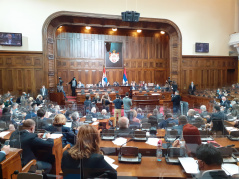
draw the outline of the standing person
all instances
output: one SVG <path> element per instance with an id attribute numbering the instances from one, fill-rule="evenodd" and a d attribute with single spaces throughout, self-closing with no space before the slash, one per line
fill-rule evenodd
<path id="1" fill-rule="evenodd" d="M 188 90 L 190 95 L 194 95 L 195 90 L 196 92 L 196 87 L 193 82 L 192 80 L 191 85 L 189 85 L 189 90 Z"/>
<path id="2" fill-rule="evenodd" d="M 173 93 L 174 93 L 178 90 L 178 86 L 176 82 L 174 80 L 172 84 Z"/>
<path id="3" fill-rule="evenodd" d="M 102 105 L 103 109 L 106 109 L 108 113 L 110 110 L 109 109 L 110 99 L 107 93 L 104 95 L 103 94 L 101 101 L 102 101 Z"/>
<path id="4" fill-rule="evenodd" d="M 61 77 L 59 77 L 59 83 L 57 85 L 57 92 L 63 92 L 65 98 L 67 101 L 65 90 L 64 92 L 63 81 Z"/>
<path id="5" fill-rule="evenodd" d="M 47 96 L 48 94 L 48 91 L 45 87 L 45 86 L 44 84 L 40 90 L 40 93 L 42 96 L 44 100 Z"/>
<path id="6" fill-rule="evenodd" d="M 118 94 L 117 93 L 116 98 L 113 102 L 115 106 L 114 112 L 114 116 L 115 120 L 114 118 L 114 124 L 112 125 L 116 126 L 116 119 L 118 114 L 118 119 L 121 118 L 121 108 L 123 104 L 123 102 L 120 98 L 120 95 Z"/>
<path id="7" fill-rule="evenodd" d="M 132 99 L 129 98 L 129 94 L 127 91 L 124 98 L 123 97 L 124 111 L 124 116 L 128 116 L 127 115 L 126 113 L 130 111 L 132 104 Z"/>
<path id="8" fill-rule="evenodd" d="M 171 100 L 173 103 L 173 112 L 174 114 L 178 113 L 178 112 L 180 108 L 180 104 L 181 98 L 179 94 L 179 91 L 175 91 L 175 93 L 174 98 L 173 96 Z"/>
<path id="9" fill-rule="evenodd" d="M 77 86 L 77 82 L 75 77 L 73 77 L 73 78 L 68 84 L 72 85 L 71 86 L 72 94 L 72 96 L 76 96 L 76 92 L 75 91 Z"/>

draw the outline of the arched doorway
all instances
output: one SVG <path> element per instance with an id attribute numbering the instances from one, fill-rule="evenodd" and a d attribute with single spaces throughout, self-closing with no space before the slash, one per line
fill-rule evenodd
<path id="1" fill-rule="evenodd" d="M 64 32 L 79 33 L 84 26 L 88 25 L 92 26 L 96 29 L 105 29 L 115 27 L 120 28 L 132 34 L 133 30 L 139 29 L 150 32 L 151 31 L 155 33 L 161 31 L 165 31 L 168 37 L 168 65 L 167 63 L 168 72 L 165 73 L 164 78 L 170 75 L 171 79 L 180 84 L 181 76 L 182 44 L 181 32 L 180 31 L 176 24 L 169 20 L 164 19 L 144 18 L 140 18 L 140 21 L 136 23 L 125 22 L 121 21 L 121 16 L 106 15 L 75 12 L 67 12 L 63 11 L 61 12 L 57 12 L 49 16 L 46 20 L 43 26 L 43 53 L 45 74 L 44 78 L 49 88 L 55 87 L 57 82 L 57 76 L 61 75 L 70 76 L 68 77 L 63 77 L 67 80 L 73 76 L 86 76 L 86 72 L 91 77 L 90 82 L 96 82 L 98 79 L 102 70 L 90 70 L 90 68 L 100 68 L 105 62 L 101 60 L 93 62 L 88 60 L 88 55 L 76 57 L 75 61 L 66 61 L 58 60 L 59 54 L 57 51 L 57 42 L 61 38 L 57 35 L 61 34 L 58 27 L 63 26 Z M 145 60 L 138 61 L 134 61 L 138 57 L 137 54 L 132 58 L 125 62 L 127 66 L 131 66 L 132 76 L 131 80 L 140 80 L 146 77 L 151 76 L 148 80 L 154 80 L 150 82 L 155 82 L 158 80 L 156 76 L 160 76 L 160 71 L 158 70 L 153 74 L 151 69 L 160 69 L 160 62 L 153 61 L 154 57 L 150 59 L 145 56 Z M 148 70 L 142 73 L 135 72 L 135 69 L 146 69 L 147 68 Z M 122 70 L 118 70 L 116 80 L 117 80 L 122 73 Z M 78 68 L 84 68 L 84 71 L 76 72 Z M 146 43 L 146 47 L 141 47 L 141 49 L 150 48 Z M 108 73 L 111 75 L 116 71 L 113 71 Z M 152 53 L 156 53 L 157 49 Z M 98 76 L 95 80 L 94 76 Z M 157 56 L 163 55 L 161 53 Z M 105 34 L 109 36 L 111 34 Z M 127 35 L 130 37 L 133 35 Z M 87 41 L 85 45 L 88 45 Z M 135 43 L 137 47 L 137 42 L 135 42 Z"/>

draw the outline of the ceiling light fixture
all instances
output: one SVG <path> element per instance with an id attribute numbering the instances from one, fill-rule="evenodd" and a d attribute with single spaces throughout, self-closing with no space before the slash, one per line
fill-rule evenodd
<path id="1" fill-rule="evenodd" d="M 165 31 L 160 31 L 161 34 L 165 34 Z"/>
<path id="2" fill-rule="evenodd" d="M 143 31 L 141 29 L 137 29 L 137 32 L 140 33 Z"/>
<path id="3" fill-rule="evenodd" d="M 88 30 L 90 30 L 92 28 L 89 26 L 84 27 Z"/>
<path id="4" fill-rule="evenodd" d="M 112 28 L 112 31 L 117 31 L 117 28 Z"/>

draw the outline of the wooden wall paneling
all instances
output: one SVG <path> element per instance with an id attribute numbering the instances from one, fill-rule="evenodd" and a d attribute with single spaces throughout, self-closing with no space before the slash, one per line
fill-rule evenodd
<path id="1" fill-rule="evenodd" d="M 42 86 L 43 85 L 47 86 L 43 80 L 43 73 L 42 69 L 35 69 L 34 76 L 35 76 L 36 90 L 37 94 L 40 90 L 40 89 Z"/>
<path id="2" fill-rule="evenodd" d="M 3 94 L 3 69 L 0 69 L 0 94 Z M 1 60 L 0 59 L 0 61 L 1 61 Z"/>
<path id="3" fill-rule="evenodd" d="M 24 91 L 28 92 L 26 93 L 34 94 L 35 90 L 36 85 L 35 87 L 35 85 L 37 82 L 34 77 L 35 77 L 34 74 L 34 73 L 33 69 L 26 69 L 24 70 L 25 74 L 24 72 L 25 85 L 25 89 Z"/>
<path id="4" fill-rule="evenodd" d="M 23 84 L 24 86 L 23 81 L 23 77 L 24 79 L 23 74 L 23 70 L 21 69 L 16 69 L 15 73 L 16 72 L 15 76 L 16 74 L 16 78 L 14 78 L 16 81 L 16 89 L 19 93 L 20 95 L 23 91 L 24 87 Z"/>

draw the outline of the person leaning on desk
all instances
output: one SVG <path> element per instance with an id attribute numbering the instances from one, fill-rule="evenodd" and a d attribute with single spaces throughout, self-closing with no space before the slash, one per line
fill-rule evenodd
<path id="1" fill-rule="evenodd" d="M 99 133 L 96 128 L 90 125 L 84 125 L 79 127 L 76 143 L 72 148 L 64 152 L 62 159 L 61 166 L 63 173 L 64 179 L 69 179 L 80 178 L 82 175 L 85 178 L 92 178 L 96 177 L 100 178 L 104 177 L 105 178 L 113 178 L 111 179 L 117 178 L 117 173 L 105 160 L 100 149 L 100 138 Z"/>

